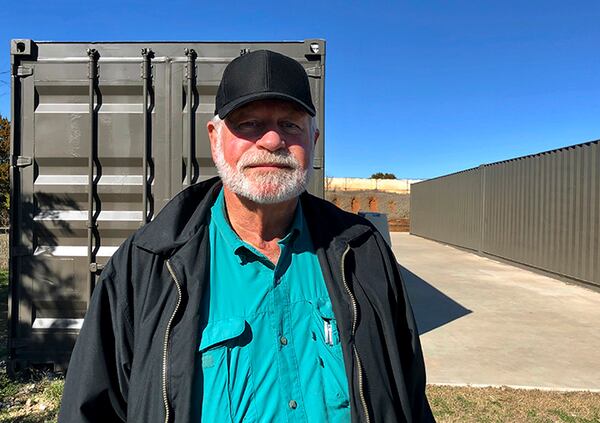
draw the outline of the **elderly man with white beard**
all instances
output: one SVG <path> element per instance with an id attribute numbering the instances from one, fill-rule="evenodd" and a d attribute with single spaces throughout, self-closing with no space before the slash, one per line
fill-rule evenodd
<path id="1" fill-rule="evenodd" d="M 434 421 L 425 395 L 425 371 L 417 330 L 395 258 L 379 233 L 367 221 L 306 193 L 318 132 L 308 78 L 301 64 L 289 57 L 262 49 L 239 57 L 226 66 L 217 94 L 215 116 L 207 125 L 212 155 L 220 177 L 191 186 L 168 203 L 156 218 L 129 238 L 112 257 L 96 289 L 70 363 L 59 422 L 123 421 L 132 422 L 425 422 Z"/>

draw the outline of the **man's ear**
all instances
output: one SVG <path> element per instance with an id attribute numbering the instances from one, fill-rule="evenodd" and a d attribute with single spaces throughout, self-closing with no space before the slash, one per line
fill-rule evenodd
<path id="1" fill-rule="evenodd" d="M 316 146 L 317 141 L 320 135 L 320 133 L 319 129 L 316 129 L 315 132 L 314 137 L 314 141 L 313 146 Z"/>
<path id="2" fill-rule="evenodd" d="M 207 130 L 211 148 L 211 153 L 213 157 L 213 161 L 214 159 L 214 153 L 217 141 L 218 133 L 217 127 L 216 127 L 215 123 L 211 120 L 209 120 L 206 125 Z"/>

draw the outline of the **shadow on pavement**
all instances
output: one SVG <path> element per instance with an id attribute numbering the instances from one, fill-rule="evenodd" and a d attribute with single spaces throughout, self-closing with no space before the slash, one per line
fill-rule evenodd
<path id="1" fill-rule="evenodd" d="M 413 309 L 420 336 L 421 335 L 473 312 L 464 307 L 407 269 L 400 265 L 400 269 Z"/>

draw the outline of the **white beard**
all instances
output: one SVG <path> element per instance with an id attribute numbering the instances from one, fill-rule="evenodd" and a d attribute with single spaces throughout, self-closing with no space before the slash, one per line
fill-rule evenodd
<path id="1" fill-rule="evenodd" d="M 217 137 L 215 156 L 215 165 L 224 185 L 231 191 L 258 204 L 274 204 L 286 201 L 297 197 L 306 190 L 312 171 L 312 162 L 314 150 L 311 152 L 308 169 L 303 169 L 302 164 L 287 150 L 280 149 L 274 153 L 267 150 L 248 151 L 241 156 L 235 168 L 225 161 L 220 133 Z M 264 171 L 248 168 L 249 165 L 268 164 L 287 166 L 281 169 Z"/>

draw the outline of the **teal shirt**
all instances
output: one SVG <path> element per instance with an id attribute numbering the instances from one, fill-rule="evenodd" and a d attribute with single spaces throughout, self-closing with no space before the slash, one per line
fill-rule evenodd
<path id="1" fill-rule="evenodd" d="M 299 203 L 289 233 L 278 242 L 281 250 L 277 266 L 252 246 L 242 241 L 232 229 L 226 216 L 224 197 L 222 190 L 212 209 L 209 230 L 211 255 L 209 291 L 202 311 L 200 344 L 197 349 L 196 386 L 202 386 L 202 395 L 198 395 L 199 416 L 203 422 L 350 422 L 350 411 L 348 397 L 348 386 L 336 321 L 317 257 Z"/>

